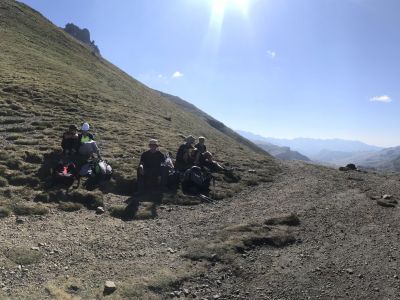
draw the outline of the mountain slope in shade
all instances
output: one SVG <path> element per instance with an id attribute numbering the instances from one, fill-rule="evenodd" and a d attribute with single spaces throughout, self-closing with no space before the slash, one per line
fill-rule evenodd
<path id="1" fill-rule="evenodd" d="M 380 171 L 389 171 L 400 172 L 400 146 L 394 147 L 384 149 L 376 153 L 371 154 L 365 157 L 355 160 L 356 163 L 362 166 L 376 169 Z"/>
<path id="2" fill-rule="evenodd" d="M 269 143 L 263 142 L 259 142 L 255 141 L 256 144 L 263 149 L 273 156 L 282 160 L 295 160 L 310 161 L 310 159 L 296 151 L 292 151 L 289 147 L 282 147 L 274 145 Z"/>

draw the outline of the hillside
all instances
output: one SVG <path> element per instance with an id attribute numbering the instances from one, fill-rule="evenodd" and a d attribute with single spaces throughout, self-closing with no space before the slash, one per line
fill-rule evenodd
<path id="1" fill-rule="evenodd" d="M 254 151 L 262 154 L 266 154 L 265 150 L 258 146 L 254 143 L 244 138 L 233 130 L 228 127 L 224 124 L 206 113 L 202 111 L 192 104 L 184 100 L 179 97 L 158 91 L 157 92 L 162 96 L 172 102 L 176 104 L 180 107 L 187 112 L 191 113 L 207 122 L 210 126 L 232 138 L 238 142 L 247 146 Z"/>
<path id="2" fill-rule="evenodd" d="M 104 158 L 110 161 L 115 171 L 115 180 L 107 187 L 109 192 L 122 193 L 131 192 L 135 186 L 136 168 L 140 155 L 147 147 L 147 143 L 150 138 L 160 139 L 162 152 L 168 150 L 174 153 L 182 141 L 182 135 L 205 136 L 210 150 L 215 154 L 215 159 L 236 169 L 242 179 L 238 182 L 226 182 L 221 175 L 218 179 L 216 198 L 223 198 L 241 190 L 249 184 L 261 181 L 268 181 L 277 170 L 273 159 L 265 153 L 256 153 L 249 147 L 256 147 L 247 141 L 245 145 L 216 129 L 203 119 L 173 103 L 126 74 L 102 58 L 92 53 L 89 48 L 49 22 L 38 13 L 24 5 L 13 1 L 1 1 L 1 24 L 0 64 L 2 71 L 0 75 L 1 135 L 3 150 L 1 154 L 1 176 L 13 191 L 18 199 L 25 198 L 31 199 L 42 190 L 42 185 L 49 173 L 49 167 L 60 148 L 60 137 L 70 123 L 79 125 L 86 121 L 91 124 Z M 248 169 L 257 169 L 257 174 L 247 172 Z M 24 189 L 25 186 L 33 187 L 35 192 L 31 189 Z"/>
<path id="3" fill-rule="evenodd" d="M 384 149 L 376 153 L 370 154 L 364 157 L 360 157 L 355 160 L 354 161 L 358 164 L 364 167 L 372 168 L 380 171 L 389 172 L 400 172 L 400 146 L 398 147 L 393 147 Z"/>
<path id="4" fill-rule="evenodd" d="M 307 157 L 296 151 L 292 151 L 289 147 L 282 147 L 274 145 L 270 143 L 264 142 L 259 142 L 255 141 L 256 144 L 263 149 L 273 156 L 279 159 L 284 160 L 296 160 L 309 161 L 311 160 Z"/>

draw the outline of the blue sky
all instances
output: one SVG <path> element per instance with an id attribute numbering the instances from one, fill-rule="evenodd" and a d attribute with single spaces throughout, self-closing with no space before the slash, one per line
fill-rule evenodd
<path id="1" fill-rule="evenodd" d="M 400 145 L 400 94 L 398 81 L 400 77 L 400 20 L 398 16 L 400 1 L 396 0 L 116 0 L 112 1 L 90 0 L 22 0 L 59 26 L 63 26 L 69 22 L 88 29 L 104 57 L 140 81 L 153 88 L 176 95 L 192 103 L 234 129 L 240 129 L 267 136 L 282 138 L 306 137 L 354 139 L 381 146 L 391 146 Z"/>

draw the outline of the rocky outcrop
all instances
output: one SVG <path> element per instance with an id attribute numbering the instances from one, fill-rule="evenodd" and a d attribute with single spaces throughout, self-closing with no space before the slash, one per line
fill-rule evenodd
<path id="1" fill-rule="evenodd" d="M 91 41 L 90 37 L 90 33 L 88 29 L 84 28 L 85 29 L 82 29 L 72 23 L 68 23 L 63 30 L 71 35 L 80 41 L 88 45 L 89 45 L 93 52 L 97 53 L 95 54 L 100 54 L 100 51 L 97 45 L 95 45 L 95 40 Z"/>

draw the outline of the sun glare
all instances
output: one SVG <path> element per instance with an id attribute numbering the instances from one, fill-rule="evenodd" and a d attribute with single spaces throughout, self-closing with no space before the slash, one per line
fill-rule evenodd
<path id="1" fill-rule="evenodd" d="M 209 29 L 206 37 L 206 41 L 207 47 L 211 49 L 215 53 L 219 52 L 218 51 L 222 29 L 226 12 L 228 10 L 232 12 L 234 11 L 238 12 L 246 19 L 247 19 L 249 7 L 250 3 L 256 0 L 209 0 L 211 7 L 211 12 L 209 25 Z"/>
<path id="2" fill-rule="evenodd" d="M 230 8 L 239 10 L 245 17 L 248 13 L 249 3 L 252 0 L 212 0 L 213 12 L 213 14 L 220 16 L 223 16 L 226 8 Z"/>

